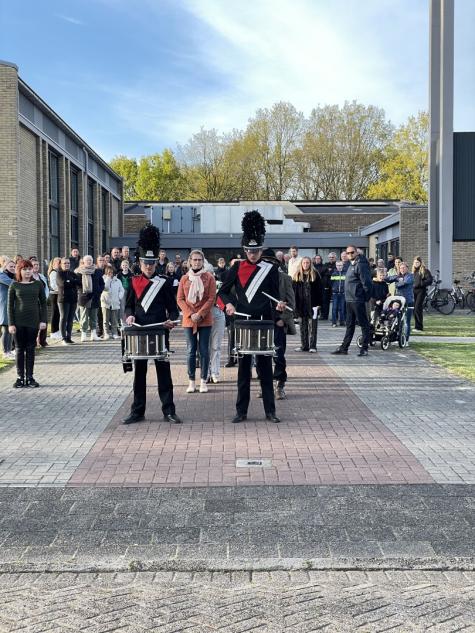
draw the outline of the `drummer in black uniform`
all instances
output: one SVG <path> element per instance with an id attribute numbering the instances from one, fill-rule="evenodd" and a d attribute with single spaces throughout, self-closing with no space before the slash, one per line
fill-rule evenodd
<path id="1" fill-rule="evenodd" d="M 158 229 L 150 223 L 141 230 L 138 245 L 140 256 L 140 262 L 141 274 L 133 277 L 127 295 L 125 309 L 126 325 L 138 324 L 144 325 L 164 322 L 162 326 L 170 330 L 176 325 L 172 322 L 177 319 L 179 314 L 171 282 L 167 277 L 156 274 L 156 264 L 158 256 L 160 235 Z M 159 395 L 162 405 L 164 420 L 177 424 L 182 420 L 176 415 L 173 397 L 173 386 L 169 362 L 155 359 Z M 145 420 L 147 360 L 144 360 L 134 360 L 135 372 L 133 388 L 134 392 L 134 399 L 129 416 L 124 419 L 124 424 L 131 424 Z"/>
<path id="2" fill-rule="evenodd" d="M 265 221 L 258 211 L 245 212 L 242 223 L 243 235 L 242 243 L 247 259 L 236 261 L 230 269 L 223 284 L 217 294 L 225 305 L 226 312 L 230 317 L 236 312 L 250 315 L 251 319 L 262 319 L 275 321 L 280 318 L 279 313 L 285 309 L 285 303 L 279 300 L 279 277 L 278 266 L 261 260 L 265 230 Z M 277 423 L 281 420 L 276 416 L 273 383 L 272 356 L 256 355 L 256 363 L 261 386 L 266 419 Z M 246 419 L 250 399 L 251 369 L 252 355 L 245 355 L 239 358 L 238 379 L 238 394 L 236 404 L 236 415 L 231 422 L 238 423 Z M 265 292 L 278 300 L 276 305 L 262 292 Z M 242 318 L 236 315 L 237 319 Z"/>

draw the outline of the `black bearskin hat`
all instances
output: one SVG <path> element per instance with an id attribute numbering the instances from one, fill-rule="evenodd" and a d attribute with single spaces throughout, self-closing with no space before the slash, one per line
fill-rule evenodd
<path id="1" fill-rule="evenodd" d="M 262 249 L 266 232 L 265 225 L 265 221 L 262 215 L 257 210 L 253 210 L 245 213 L 242 220 L 242 231 L 243 229 L 242 245 L 245 249 L 256 250 Z"/>
<path id="2" fill-rule="evenodd" d="M 158 228 L 149 222 L 141 229 L 137 244 L 140 260 L 149 263 L 154 262 L 158 259 L 160 244 L 160 233 Z"/>

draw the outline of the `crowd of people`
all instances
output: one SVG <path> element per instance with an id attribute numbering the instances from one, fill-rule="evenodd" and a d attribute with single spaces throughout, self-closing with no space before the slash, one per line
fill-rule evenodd
<path id="1" fill-rule="evenodd" d="M 80 256 L 78 249 L 72 249 L 69 257 L 51 259 L 45 276 L 41 272 L 38 257 L 0 257 L 0 310 L 1 350 L 5 358 L 15 360 L 17 369 L 16 387 L 39 386 L 33 375 L 35 348 L 48 346 L 47 331 L 51 341 L 73 346 L 73 323 L 78 322 L 81 342 L 119 339 L 119 327 L 126 323 L 127 296 L 131 294 L 133 278 L 143 273 L 140 262 L 131 260 L 128 246 L 99 255 L 95 261 L 91 255 Z M 278 399 L 285 399 L 286 365 L 285 359 L 286 335 L 296 333 L 295 323 L 299 323 L 300 343 L 296 351 L 316 353 L 318 321 L 331 320 L 332 327 L 346 326 L 345 337 L 335 354 L 347 354 L 357 323 L 362 327 L 361 356 L 368 355 L 372 318 L 381 311 L 387 298 L 395 295 L 404 297 L 406 309 L 406 342 L 410 337 L 412 313 L 416 330 L 423 330 L 423 303 L 427 288 L 432 282 L 432 276 L 420 257 L 415 257 L 411 267 L 398 256 L 389 255 L 387 261 L 367 259 L 362 251 L 350 246 L 340 253 L 330 252 L 325 260 L 318 254 L 313 257 L 299 255 L 298 246 L 291 246 L 287 252 L 263 250 L 261 259 L 279 270 L 279 298 L 284 298 L 287 308 L 275 329 L 276 354 L 273 374 Z M 225 284 L 236 261 L 242 262 L 241 255 L 228 262 L 221 256 L 214 267 L 207 261 L 203 252 L 194 248 L 185 260 L 178 252 L 170 261 L 165 250 L 160 249 L 154 272 L 166 280 L 181 313 L 187 348 L 188 393 L 207 392 L 209 382 L 216 383 L 220 380 L 221 348 L 226 328 L 228 332 L 228 356 L 225 367 L 236 365 L 234 319 L 219 299 L 219 289 Z M 196 375 L 199 366 L 200 381 L 197 386 Z M 47 303 L 49 303 L 49 323 L 47 317 Z"/>

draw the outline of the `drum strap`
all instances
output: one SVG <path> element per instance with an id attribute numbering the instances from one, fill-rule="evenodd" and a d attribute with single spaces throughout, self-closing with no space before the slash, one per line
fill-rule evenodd
<path id="1" fill-rule="evenodd" d="M 150 287 L 143 298 L 142 296 L 141 304 L 144 311 L 146 314 L 153 301 L 162 287 L 166 281 L 166 278 L 157 277 L 156 278 L 152 278 Z"/>
<path id="2" fill-rule="evenodd" d="M 245 293 L 248 301 L 250 304 L 261 284 L 270 271 L 273 267 L 273 265 L 267 262 L 261 262 L 257 265 L 260 269 L 250 283 L 248 288 Z"/>

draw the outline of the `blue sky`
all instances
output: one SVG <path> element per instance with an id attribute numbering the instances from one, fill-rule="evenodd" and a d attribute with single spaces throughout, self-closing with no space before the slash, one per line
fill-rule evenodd
<path id="1" fill-rule="evenodd" d="M 398 125 L 410 115 L 428 107 L 429 0 L 97 0 L 0 0 L 0 58 L 17 63 L 22 78 L 107 160 L 118 153 L 136 157 L 185 143 L 201 126 L 225 132 L 243 127 L 258 107 L 268 107 L 278 100 L 290 101 L 307 116 L 315 105 L 355 100 L 384 108 L 389 118 Z M 455 130 L 475 130 L 475 0 L 455 0 Z"/>

